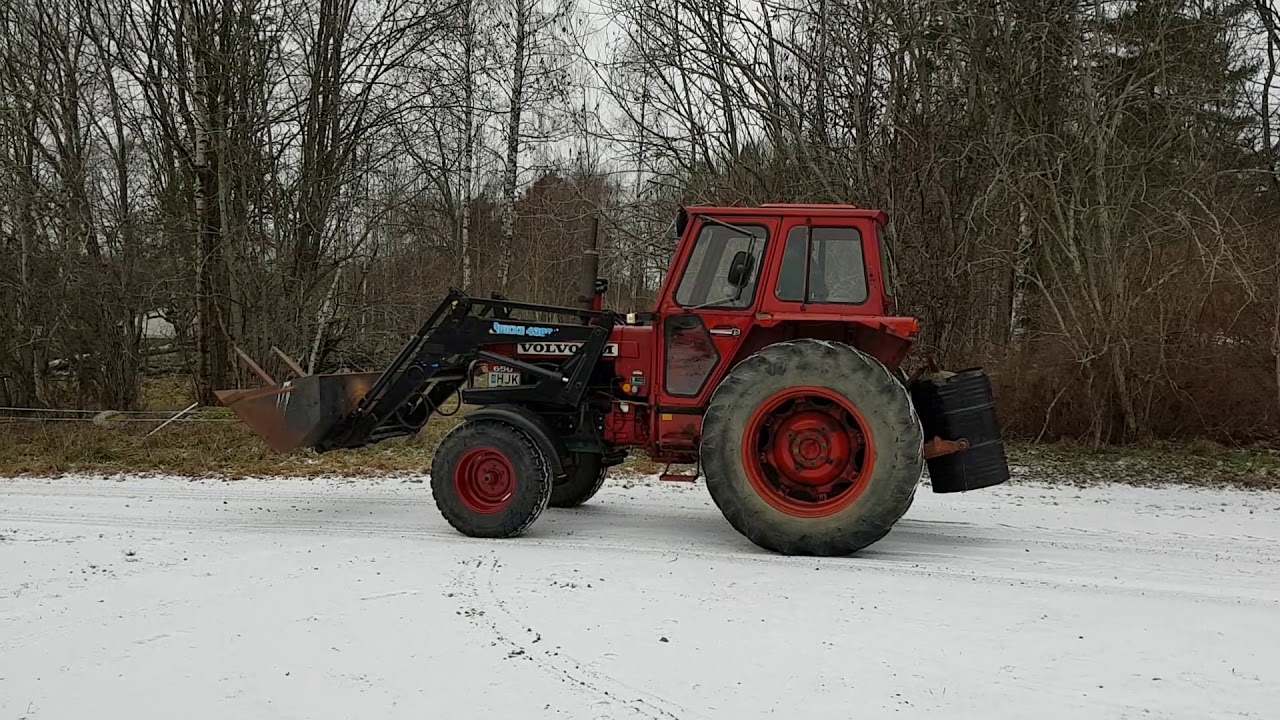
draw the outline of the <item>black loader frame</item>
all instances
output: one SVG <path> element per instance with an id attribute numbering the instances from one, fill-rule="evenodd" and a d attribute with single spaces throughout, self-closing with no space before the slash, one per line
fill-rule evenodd
<path id="1" fill-rule="evenodd" d="M 619 317 L 613 312 L 512 301 L 496 294 L 488 299 L 474 297 L 452 288 L 449 293 L 381 374 L 357 373 L 306 376 L 280 384 L 279 388 L 229 392 L 223 399 L 257 433 L 277 448 L 311 446 L 318 452 L 356 448 L 393 438 L 415 434 L 456 393 L 464 403 L 491 407 L 476 412 L 504 416 L 544 440 L 550 435 L 542 418 L 524 408 L 537 407 L 552 412 L 576 413 Z M 578 343 L 575 351 L 555 365 L 526 363 L 486 349 L 533 340 Z M 492 362 L 512 367 L 534 381 L 512 386 L 489 388 L 470 387 L 470 379 L 477 362 Z M 542 322 L 511 318 L 515 311 L 540 313 L 571 322 Z M 560 448 L 547 447 L 550 462 L 558 472 Z"/>

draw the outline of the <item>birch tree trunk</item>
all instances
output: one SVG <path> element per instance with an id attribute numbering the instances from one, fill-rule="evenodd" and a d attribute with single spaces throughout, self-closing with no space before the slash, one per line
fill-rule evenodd
<path id="1" fill-rule="evenodd" d="M 532 11 L 531 0 L 516 0 L 513 35 L 513 51 L 509 106 L 506 133 L 506 152 L 503 176 L 502 218 L 498 265 L 498 286 L 505 292 L 508 288 L 514 241 L 515 215 L 515 205 L 519 164 L 520 159 L 523 104 L 527 66 L 526 48 L 529 40 L 530 15 Z"/>
<path id="2" fill-rule="evenodd" d="M 1018 243 L 1016 248 L 1012 270 L 1009 321 L 1009 340 L 1010 350 L 1016 352 L 1021 349 L 1027 332 L 1027 321 L 1025 307 L 1030 284 L 1029 273 L 1032 260 L 1032 231 L 1028 208 L 1025 202 L 1019 202 L 1018 207 Z"/>
<path id="3" fill-rule="evenodd" d="M 463 166 L 461 174 L 462 197 L 459 239 L 459 251 L 461 258 L 462 289 L 470 289 L 472 282 L 472 266 L 470 252 L 470 238 L 473 197 L 473 175 L 475 163 L 475 99 L 476 71 L 474 66 L 476 37 L 476 23 L 474 0 L 468 0 L 466 7 L 466 21 L 464 45 L 464 100 L 462 128 L 464 133 Z"/>

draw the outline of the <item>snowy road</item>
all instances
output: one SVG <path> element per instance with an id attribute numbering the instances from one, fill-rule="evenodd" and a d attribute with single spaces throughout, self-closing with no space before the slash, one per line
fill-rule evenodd
<path id="1" fill-rule="evenodd" d="M 216 482 L 163 479 L 0 480 L 0 720 L 63 718 L 601 718 L 1036 718 L 1275 718 L 1280 716 L 1280 495 L 1209 490 L 1011 486 L 952 497 L 921 492 L 911 512 L 887 538 L 855 559 L 801 559 L 764 554 L 730 530 L 699 485 L 612 484 L 590 505 L 575 511 L 548 510 L 525 538 L 504 542 L 463 539 L 438 518 L 426 486 L 397 480 Z"/>

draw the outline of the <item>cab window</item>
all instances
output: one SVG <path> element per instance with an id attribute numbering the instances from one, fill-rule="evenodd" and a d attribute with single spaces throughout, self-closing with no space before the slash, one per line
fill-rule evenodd
<path id="1" fill-rule="evenodd" d="M 841 304 L 862 304 L 868 299 L 867 281 L 861 235 L 855 227 L 814 227 L 798 226 L 789 231 L 775 291 L 777 299 L 790 302 Z M 808 232 L 812 233 L 811 250 L 806 266 L 805 251 Z M 806 270 L 808 274 L 808 298 L 804 292 Z"/>
<path id="2" fill-rule="evenodd" d="M 757 225 L 742 226 L 740 230 L 714 224 L 705 224 L 699 233 L 675 295 L 676 303 L 683 307 L 705 306 L 732 309 L 746 309 L 753 304 L 768 233 L 765 227 Z M 736 257 L 740 265 L 735 272 L 734 266 Z M 741 286 L 734 284 L 736 278 Z"/>

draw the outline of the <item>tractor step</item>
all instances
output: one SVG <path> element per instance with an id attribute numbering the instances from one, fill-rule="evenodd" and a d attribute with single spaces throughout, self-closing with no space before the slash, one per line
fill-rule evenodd
<path id="1" fill-rule="evenodd" d="M 673 482 L 694 483 L 701 475 L 701 464 L 696 465 L 692 474 L 676 473 L 671 472 L 671 463 L 667 463 L 662 472 L 658 475 L 660 481 L 667 482 Z"/>

